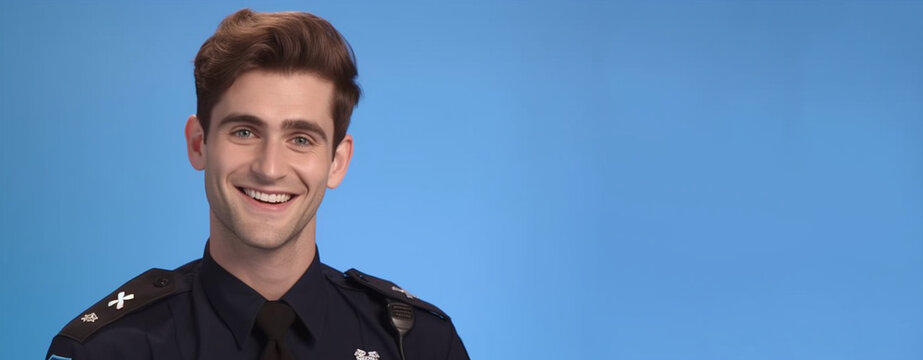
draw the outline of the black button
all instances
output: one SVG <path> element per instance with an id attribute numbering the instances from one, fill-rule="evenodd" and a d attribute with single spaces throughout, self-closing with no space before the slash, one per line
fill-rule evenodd
<path id="1" fill-rule="evenodd" d="M 166 286 L 169 285 L 170 281 L 169 279 L 162 277 L 158 278 L 154 281 L 154 286 L 159 287 L 161 288 Z"/>

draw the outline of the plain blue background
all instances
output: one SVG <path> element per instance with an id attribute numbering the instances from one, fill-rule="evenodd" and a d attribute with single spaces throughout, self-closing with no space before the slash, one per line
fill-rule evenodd
<path id="1" fill-rule="evenodd" d="M 923 2 L 780 1 L 634 2 L 301 2 L 128 3 L 22 2 L 4 4 L 0 13 L 0 191 L 2 310 L 0 359 L 42 358 L 53 335 L 70 319 L 133 276 L 151 267 L 173 268 L 201 255 L 207 234 L 207 208 L 201 175 L 187 164 L 182 133 L 185 118 L 196 110 L 191 59 L 223 17 L 244 6 L 263 11 L 302 9 L 329 19 L 356 50 L 364 95 L 352 121 L 357 150 L 345 183 L 328 195 L 319 215 L 319 245 L 323 261 L 343 270 L 354 267 L 392 280 L 449 312 L 474 359 L 922 359 L 923 350 Z"/>

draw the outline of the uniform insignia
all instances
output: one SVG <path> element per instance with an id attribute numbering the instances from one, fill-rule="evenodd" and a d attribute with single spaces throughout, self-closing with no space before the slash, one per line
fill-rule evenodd
<path id="1" fill-rule="evenodd" d="M 134 294 L 130 294 L 126 295 L 124 291 L 120 291 L 117 296 L 117 299 L 110 301 L 108 304 L 109 307 L 116 305 L 116 310 L 120 310 L 124 307 L 124 303 L 125 301 L 134 299 Z"/>
<path id="2" fill-rule="evenodd" d="M 95 312 L 93 313 L 84 314 L 80 319 L 81 321 L 86 322 L 94 322 L 99 319 Z"/>
<path id="3" fill-rule="evenodd" d="M 120 289 L 105 297 L 69 323 L 61 330 L 60 335 L 68 337 L 81 343 L 98 330 L 130 313 L 156 301 L 172 294 L 176 291 L 177 287 L 174 271 L 160 269 L 151 269 L 126 283 Z"/>
<path id="4" fill-rule="evenodd" d="M 409 292 L 396 286 L 392 286 L 392 290 L 403 293 L 408 299 L 413 299 L 416 297 L 413 295 Z"/>
<path id="5" fill-rule="evenodd" d="M 378 360 L 380 357 L 377 351 L 372 351 L 367 353 L 361 349 L 357 349 L 354 355 L 356 358 L 356 360 Z"/>
<path id="6" fill-rule="evenodd" d="M 374 291 L 390 299 L 396 300 L 407 303 L 415 307 L 423 309 L 445 320 L 450 320 L 449 316 L 435 306 L 411 294 L 407 291 L 393 283 L 389 281 L 365 274 L 355 269 L 350 269 L 345 273 L 348 278 L 353 280 L 354 282 Z"/>

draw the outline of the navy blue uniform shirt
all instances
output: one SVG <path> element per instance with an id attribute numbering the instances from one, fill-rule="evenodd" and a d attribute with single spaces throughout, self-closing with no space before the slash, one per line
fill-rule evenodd
<path id="1" fill-rule="evenodd" d="M 264 340 L 254 325 L 259 310 L 266 300 L 261 295 L 225 270 L 210 257 L 207 246 L 204 257 L 172 271 L 153 269 L 133 279 L 73 320 L 52 341 L 46 359 L 186 359 L 257 360 L 263 348 Z M 281 299 L 295 310 L 297 319 L 286 335 L 285 342 L 297 359 L 401 360 L 397 332 L 392 324 L 387 307 L 389 301 L 410 304 L 413 310 L 413 326 L 402 340 L 406 360 L 468 359 L 468 355 L 449 318 L 439 309 L 414 297 L 392 283 L 352 270 L 345 274 L 321 263 L 316 254 L 313 262 L 299 280 Z"/>

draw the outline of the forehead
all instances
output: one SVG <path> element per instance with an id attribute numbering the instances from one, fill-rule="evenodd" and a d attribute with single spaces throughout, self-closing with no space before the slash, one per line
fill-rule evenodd
<path id="1" fill-rule="evenodd" d="M 334 92 L 334 86 L 332 82 L 309 72 L 285 73 L 256 70 L 246 72 L 237 77 L 234 82 L 215 105 L 212 112 L 212 125 L 229 114 L 243 114 L 255 116 L 263 120 L 270 126 L 281 126 L 286 119 L 299 119 L 316 122 L 328 135 L 332 135 L 333 129 L 332 109 Z"/>

